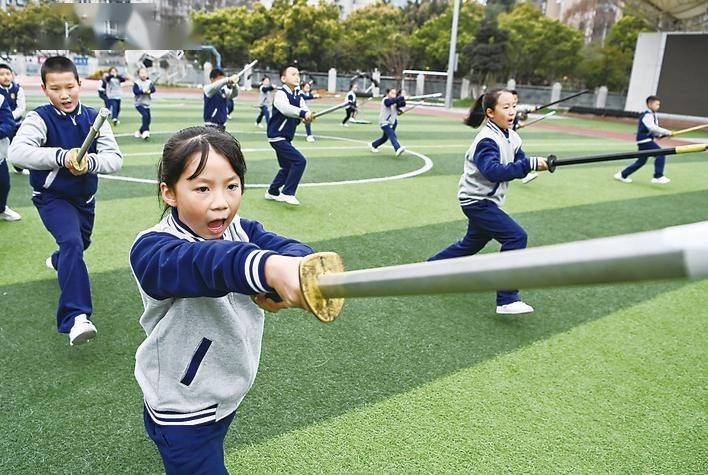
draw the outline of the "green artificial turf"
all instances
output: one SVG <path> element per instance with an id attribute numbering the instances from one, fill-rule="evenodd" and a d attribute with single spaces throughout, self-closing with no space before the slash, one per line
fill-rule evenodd
<path id="1" fill-rule="evenodd" d="M 706 356 L 707 282 L 672 281 L 523 291 L 524 298 L 538 309 L 532 317 L 499 318 L 494 313 L 494 293 L 350 300 L 339 320 L 327 326 L 298 310 L 267 316 L 260 372 L 254 386 L 239 410 L 226 441 L 227 463 L 232 472 L 344 473 L 419 472 L 627 472 L 706 473 Z M 92 245 L 85 255 L 91 276 L 98 337 L 86 346 L 69 348 L 66 336 L 55 334 L 56 278 L 43 264 L 55 245 L 33 209 L 26 177 L 13 174 L 10 205 L 24 216 L 18 223 L 0 222 L 0 286 L 1 404 L 0 473 L 159 473 L 162 462 L 142 426 L 142 396 L 132 375 L 135 350 L 145 336 L 138 323 L 142 307 L 128 264 L 128 251 L 137 233 L 153 225 L 160 217 L 155 185 L 102 180 L 97 198 L 97 216 Z M 455 120 L 407 113 L 400 119 L 399 138 L 409 149 L 429 156 L 435 166 L 416 178 L 361 184 L 303 187 L 297 192 L 303 206 L 293 209 L 262 199 L 263 189 L 249 186 L 268 183 L 278 166 L 261 130 L 252 125 L 258 110 L 239 100 L 229 128 L 241 142 L 249 168 L 241 215 L 261 221 L 267 229 L 305 241 L 316 249 L 339 251 L 349 269 L 422 261 L 464 235 L 466 224 L 455 197 L 464 155 L 475 133 Z M 651 165 L 634 174 L 631 186 L 613 181 L 612 175 L 627 162 L 568 167 L 524 185 L 512 184 L 505 209 L 528 231 L 530 247 L 635 232 L 708 219 L 708 153 L 668 159 L 669 186 L 650 185 Z M 340 127 L 337 112 L 314 123 L 314 135 L 327 136 L 310 145 L 299 135 L 294 142 L 309 160 L 303 183 L 379 178 L 417 170 L 424 160 L 410 153 L 396 159 L 388 144 L 375 156 L 365 145 L 381 133 L 375 124 Z M 200 100 L 155 100 L 152 139 L 146 143 L 126 135 L 118 138 L 125 160 L 121 176 L 151 179 L 167 133 L 201 121 Z M 567 156 L 634 149 L 634 144 L 614 139 L 597 139 L 530 128 L 522 132 L 528 154 Z M 564 118 L 553 123 L 608 130 L 631 129 L 630 125 Z M 130 134 L 137 128 L 138 116 L 125 99 L 118 134 Z M 366 109 L 363 117 L 376 121 L 376 110 Z M 491 243 L 484 252 L 497 252 L 498 246 Z"/>

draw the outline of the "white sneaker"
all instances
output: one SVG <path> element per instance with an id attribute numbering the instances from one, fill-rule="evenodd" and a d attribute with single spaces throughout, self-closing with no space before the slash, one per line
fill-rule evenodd
<path id="1" fill-rule="evenodd" d="M 300 203 L 298 199 L 293 195 L 289 195 L 283 194 L 281 193 L 280 197 L 280 201 L 290 205 L 296 206 L 300 205 Z"/>
<path id="2" fill-rule="evenodd" d="M 145 140 L 149 139 L 150 135 L 150 132 L 146 130 L 146 131 L 143 132 L 141 136 L 142 139 Z"/>
<path id="3" fill-rule="evenodd" d="M 309 142 L 315 142 L 315 140 L 314 136 L 310 135 L 309 134 L 306 138 L 306 141 Z"/>
<path id="4" fill-rule="evenodd" d="M 4 212 L 0 213 L 0 219 L 4 220 L 5 221 L 17 221 L 21 219 L 21 215 L 13 210 L 8 206 L 5 206 L 5 208 Z"/>
<path id="5" fill-rule="evenodd" d="M 530 182 L 539 176 L 539 174 L 535 172 L 532 172 L 528 174 L 520 181 L 524 184 L 526 184 Z"/>
<path id="6" fill-rule="evenodd" d="M 342 123 L 341 126 L 345 127 L 349 127 L 349 124 L 347 123 Z"/>
<path id="7" fill-rule="evenodd" d="M 141 134 L 140 131 L 135 131 L 133 135 L 135 139 L 136 138 L 141 138 Z"/>
<path id="8" fill-rule="evenodd" d="M 232 118 L 231 114 L 228 114 L 227 116 L 227 120 L 231 120 Z"/>
<path id="9" fill-rule="evenodd" d="M 651 183 L 656 184 L 667 184 L 671 181 L 668 177 L 664 176 L 659 177 L 661 178 L 652 178 Z"/>
<path id="10" fill-rule="evenodd" d="M 395 152 L 396 157 L 398 157 L 403 154 L 406 150 L 406 148 L 402 146 Z"/>
<path id="11" fill-rule="evenodd" d="M 22 169 L 20 173 L 23 175 L 28 176 L 30 175 L 30 173 L 29 169 Z"/>
<path id="12" fill-rule="evenodd" d="M 632 183 L 632 179 L 631 179 L 628 177 L 626 178 L 622 176 L 621 172 L 617 172 L 614 176 L 614 180 L 615 179 L 624 183 Z"/>
<path id="13" fill-rule="evenodd" d="M 97 330 L 91 321 L 90 322 L 85 314 L 82 314 L 75 317 L 75 321 L 71 329 L 69 334 L 70 346 L 74 346 L 83 344 L 96 336 Z"/>
<path id="14" fill-rule="evenodd" d="M 374 153 L 378 153 L 379 151 L 379 149 L 373 146 L 373 143 L 369 143 L 369 145 L 370 151 Z"/>
<path id="15" fill-rule="evenodd" d="M 56 271 L 56 269 L 53 265 L 51 256 L 50 256 L 45 260 L 45 264 L 47 268 L 52 270 L 55 271 Z"/>
<path id="16" fill-rule="evenodd" d="M 113 119 L 112 121 L 114 126 L 117 125 L 121 124 L 119 123 L 121 122 L 117 119 Z"/>
<path id="17" fill-rule="evenodd" d="M 256 127 L 263 128 L 264 128 L 264 125 L 261 123 L 255 123 Z"/>
<path id="18" fill-rule="evenodd" d="M 533 307 L 521 301 L 517 301 L 509 304 L 501 305 L 496 307 L 496 313 L 499 314 L 511 315 L 516 314 L 520 314 L 533 313 L 534 311 Z"/>
<path id="19" fill-rule="evenodd" d="M 279 201 L 281 201 L 281 195 L 273 195 L 266 191 L 264 196 L 266 200 Z"/>

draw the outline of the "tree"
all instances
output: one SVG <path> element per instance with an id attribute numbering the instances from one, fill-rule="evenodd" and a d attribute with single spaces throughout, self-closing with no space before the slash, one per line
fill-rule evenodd
<path id="1" fill-rule="evenodd" d="M 244 64 L 249 58 L 249 48 L 252 42 L 258 39 L 267 32 L 271 31 L 274 24 L 269 15 L 261 16 L 251 14 L 246 7 L 232 7 L 209 12 L 195 12 L 192 17 L 195 33 L 201 37 L 205 43 L 214 46 L 222 56 L 222 61 L 227 64 Z M 256 18 L 263 23 L 255 23 Z M 264 9 L 261 5 L 257 5 L 262 9 Z"/>
<path id="2" fill-rule="evenodd" d="M 375 68 L 387 73 L 399 73 L 407 64 L 410 57 L 409 48 L 409 41 L 404 29 L 405 25 L 401 21 L 401 10 L 394 6 L 382 3 L 376 3 L 356 10 L 349 15 L 344 24 L 346 34 L 338 46 L 339 55 L 336 66 L 343 69 L 369 71 Z"/>
<path id="3" fill-rule="evenodd" d="M 490 77 L 494 80 L 502 73 L 506 71 L 507 63 L 508 32 L 498 28 L 496 19 L 490 18 L 484 18 L 481 22 L 476 32 L 474 39 L 463 48 L 462 53 L 466 56 L 476 80 L 485 85 Z"/>
<path id="4" fill-rule="evenodd" d="M 588 87 L 596 87 L 604 85 L 614 91 L 623 91 L 627 89 L 637 38 L 640 32 L 652 30 L 644 21 L 632 16 L 625 16 L 613 25 L 608 33 L 604 48 L 596 45 L 588 45 L 582 52 L 582 59 L 577 69 L 577 76 L 582 78 Z"/>
<path id="5" fill-rule="evenodd" d="M 453 5 L 450 1 L 444 13 L 425 22 L 422 27 L 413 32 L 411 39 L 411 50 L 413 62 L 419 69 L 446 70 L 448 63 L 450 36 L 450 31 L 452 20 L 452 11 Z M 461 0 L 458 28 L 457 49 L 458 51 L 471 41 L 483 16 L 483 8 L 477 3 L 471 0 Z M 460 72 L 469 70 L 469 63 L 463 54 L 458 68 Z"/>
<path id="6" fill-rule="evenodd" d="M 6 12 L 0 12 L 0 29 L 2 33 L 0 40 L 0 51 L 8 52 L 19 52 L 25 54 L 30 54 L 49 45 L 64 45 L 64 22 L 76 23 L 78 20 L 72 9 L 63 6 L 32 3 L 21 9 L 10 9 Z"/>
<path id="7" fill-rule="evenodd" d="M 411 33 L 416 29 L 420 27 L 429 20 L 442 14 L 448 6 L 447 0 L 414 0 L 407 3 L 402 9 L 406 32 Z"/>
<path id="8" fill-rule="evenodd" d="M 507 30 L 509 34 L 509 44 L 508 53 L 510 72 L 518 80 L 526 82 L 550 82 L 572 74 L 579 60 L 579 54 L 583 41 L 581 33 L 545 16 L 537 9 L 528 3 L 518 4 L 511 12 L 500 14 L 498 18 L 500 28 Z"/>

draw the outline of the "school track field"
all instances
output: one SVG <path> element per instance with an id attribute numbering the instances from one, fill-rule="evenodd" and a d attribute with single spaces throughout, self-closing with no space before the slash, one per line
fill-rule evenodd
<path id="1" fill-rule="evenodd" d="M 521 291 L 525 300 L 537 309 L 531 317 L 496 317 L 493 293 L 349 300 L 340 319 L 326 326 L 301 310 L 267 314 L 260 370 L 254 386 L 240 407 L 226 441 L 227 464 L 232 473 L 588 472 L 704 473 L 708 470 L 707 399 L 708 280 Z M 0 397 L 0 473 L 160 473 L 161 459 L 143 427 L 141 393 L 133 377 L 134 352 L 145 336 L 137 321 L 143 309 L 128 263 L 128 252 L 137 233 L 157 223 L 161 214 L 154 181 L 157 161 L 169 133 L 201 122 L 201 99 L 158 99 L 153 102 L 153 136 L 147 143 L 131 137 L 139 118 L 129 97 L 124 97 L 120 125 L 115 127 L 125 164 L 117 175 L 138 181 L 101 180 L 92 244 L 85 256 L 91 277 L 98 334 L 94 341 L 74 349 L 55 331 L 56 277 L 43 263 L 56 246 L 31 203 L 27 177 L 13 174 L 9 205 L 23 215 L 21 222 L 0 222 L 0 365 L 2 369 Z M 309 160 L 296 209 L 263 199 L 264 188 L 278 168 L 262 129 L 255 128 L 256 102 L 237 99 L 235 116 L 227 126 L 244 148 L 248 169 L 241 216 L 261 221 L 267 229 L 304 241 L 317 250 L 340 252 L 348 270 L 421 261 L 463 236 L 467 224 L 455 198 L 464 155 L 476 133 L 458 120 L 412 112 L 399 118 L 398 138 L 412 153 L 396 159 L 389 144 L 373 155 L 366 144 L 379 135 L 377 110 L 367 107 L 360 116 L 375 123 L 341 128 L 342 111 L 314 122 L 315 143 L 306 143 L 302 134 L 293 141 Z M 708 153 L 667 157 L 666 175 L 673 181 L 667 186 L 650 185 L 651 162 L 623 185 L 611 176 L 628 161 L 561 168 L 526 185 L 516 182 L 510 188 L 505 209 L 528 231 L 530 247 L 635 232 L 708 219 Z M 633 142 L 617 138 L 616 132 L 632 134 L 636 125 L 564 117 L 546 121 L 555 130 L 533 127 L 521 130 L 527 154 L 569 156 L 635 150 Z M 564 127 L 609 132 L 602 138 L 559 132 Z M 40 96 L 31 96 L 28 109 L 41 103 Z M 498 252 L 498 245 L 489 245 L 485 252 Z"/>

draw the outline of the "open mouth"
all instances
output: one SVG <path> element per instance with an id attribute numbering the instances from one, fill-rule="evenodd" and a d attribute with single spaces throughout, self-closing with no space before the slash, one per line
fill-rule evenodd
<path id="1" fill-rule="evenodd" d="M 210 232 L 216 234 L 220 234 L 224 232 L 226 223 L 226 219 L 216 219 L 218 220 L 213 220 L 206 224 Z"/>

